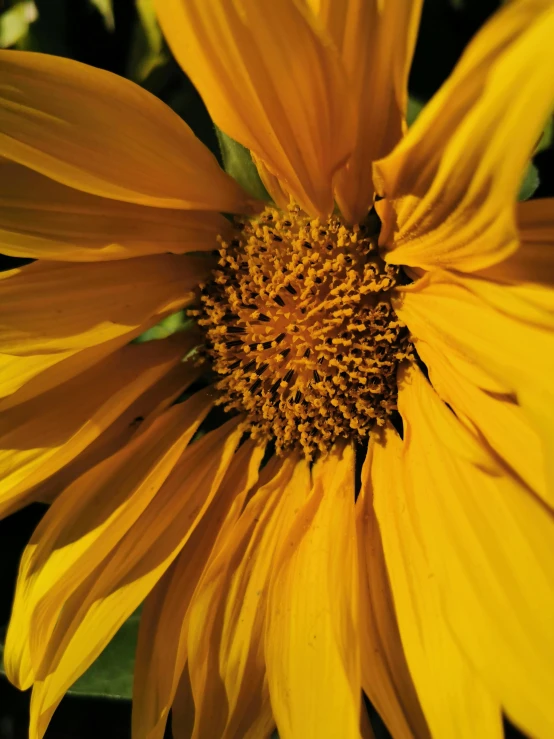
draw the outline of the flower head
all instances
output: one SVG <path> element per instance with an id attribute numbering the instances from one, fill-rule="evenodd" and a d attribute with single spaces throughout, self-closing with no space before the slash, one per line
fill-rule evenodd
<path id="1" fill-rule="evenodd" d="M 249 433 L 256 439 L 274 441 L 278 455 L 298 446 L 308 459 L 328 451 L 337 440 L 351 437 L 364 439 L 375 424 L 382 425 L 396 409 L 397 389 L 396 373 L 399 363 L 410 355 L 410 342 L 405 325 L 396 318 L 389 299 L 400 270 L 379 258 L 377 243 L 364 224 L 348 230 L 336 216 L 323 223 L 302 213 L 297 206 L 290 206 L 283 212 L 268 207 L 259 220 L 244 224 L 238 238 L 221 246 L 219 266 L 212 281 L 202 287 L 202 308 L 191 313 L 200 316 L 198 324 L 206 328 L 206 352 L 216 372 L 224 377 L 216 385 L 226 409 L 247 413 Z"/>
<path id="2" fill-rule="evenodd" d="M 166 37 L 220 129 L 249 149 L 273 204 L 256 203 L 227 175 L 182 121 L 151 94 L 108 73 L 63 59 L 19 52 L 0 52 L 0 231 L 3 253 L 39 260 L 2 275 L 1 421 L 4 479 L 0 507 L 4 515 L 31 500 L 53 500 L 23 555 L 5 653 L 6 673 L 22 689 L 32 685 L 31 738 L 40 739 L 63 694 L 90 665 L 128 616 L 144 601 L 137 652 L 133 738 L 162 737 L 170 708 L 174 737 L 265 737 L 277 726 L 281 737 L 358 737 L 368 732 L 362 689 L 396 737 L 499 736 L 501 709 L 532 736 L 552 736 L 554 573 L 550 565 L 554 535 L 551 457 L 553 341 L 551 249 L 554 231 L 551 201 L 515 202 L 522 171 L 554 100 L 553 53 L 554 10 L 548 0 L 512 0 L 474 38 L 452 75 L 407 134 L 404 119 L 407 80 L 421 3 L 317 0 L 158 0 L 157 9 Z M 196 328 L 145 344 L 131 341 L 161 320 L 186 307 Z M 226 412 L 218 423 L 202 426 L 217 404 Z"/>

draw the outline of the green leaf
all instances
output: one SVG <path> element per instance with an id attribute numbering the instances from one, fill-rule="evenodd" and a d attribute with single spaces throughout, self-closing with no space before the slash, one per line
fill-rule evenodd
<path id="1" fill-rule="evenodd" d="M 413 124 L 419 115 L 425 104 L 422 100 L 410 95 L 408 101 L 408 103 L 406 115 L 406 119 L 409 127 Z"/>
<path id="2" fill-rule="evenodd" d="M 5 49 L 16 45 L 28 32 L 30 24 L 34 22 L 38 16 L 37 8 L 33 0 L 23 0 L 22 2 L 18 2 L 0 15 L 0 48 Z"/>
<path id="3" fill-rule="evenodd" d="M 104 650 L 90 667 L 67 692 L 71 694 L 99 697 L 108 697 L 116 699 L 131 699 L 132 692 L 136 646 L 142 606 L 140 606 L 119 629 Z M 4 628 L 0 642 L 0 674 L 5 675 L 3 664 L 3 656 L 5 636 Z"/>
<path id="4" fill-rule="evenodd" d="M 112 0 L 89 0 L 90 3 L 99 11 L 103 18 L 106 27 L 109 31 L 113 31 L 115 27 L 115 24 L 113 11 Z"/>
<path id="5" fill-rule="evenodd" d="M 68 692 L 73 694 L 120 699 L 130 699 L 132 695 L 133 678 L 136 646 L 140 619 L 140 607 L 121 627 L 105 649 L 91 666 L 72 687 Z"/>
<path id="6" fill-rule="evenodd" d="M 258 199 L 267 201 L 271 199 L 260 178 L 256 167 L 253 161 L 249 150 L 231 138 L 216 126 L 215 128 L 219 144 L 224 167 L 225 171 L 233 177 L 249 194 Z"/>
<path id="7" fill-rule="evenodd" d="M 149 329 L 135 339 L 132 343 L 144 343 L 148 341 L 163 339 L 179 331 L 185 331 L 194 325 L 193 319 L 188 318 L 185 311 L 182 310 L 165 318 L 158 324 Z"/>
<path id="8" fill-rule="evenodd" d="M 530 161 L 523 179 L 518 196 L 518 200 L 527 200 L 534 194 L 540 183 L 538 170 L 534 163 Z"/>

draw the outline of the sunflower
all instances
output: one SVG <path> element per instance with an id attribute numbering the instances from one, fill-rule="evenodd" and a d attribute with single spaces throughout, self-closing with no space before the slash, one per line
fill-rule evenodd
<path id="1" fill-rule="evenodd" d="M 368 695 L 394 737 L 501 737 L 503 712 L 534 738 L 554 736 L 553 401 L 554 339 L 554 216 L 551 200 L 516 202 L 521 177 L 554 100 L 554 8 L 549 0 L 512 0 L 474 38 L 448 80 L 406 134 L 406 88 L 421 2 L 347 0 L 158 0 L 158 18 L 178 61 L 199 90 L 216 125 L 249 150 L 273 202 L 260 203 L 244 192 L 169 108 L 131 82 L 69 60 L 23 52 L 0 52 L 0 244 L 4 254 L 38 260 L 1 274 L 1 511 L 5 515 L 33 500 L 52 500 L 22 558 L 5 651 L 6 674 L 22 690 L 33 685 L 30 737 L 40 739 L 64 693 L 92 663 L 126 619 L 143 603 L 135 670 L 133 739 L 161 739 L 170 709 L 174 737 L 268 737 L 276 725 L 282 738 L 372 736 L 361 693 Z M 137 343 L 132 340 L 185 307 L 196 327 L 162 340 Z"/>

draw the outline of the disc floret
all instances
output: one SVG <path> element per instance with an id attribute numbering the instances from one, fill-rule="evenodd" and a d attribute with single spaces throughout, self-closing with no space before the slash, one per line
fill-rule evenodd
<path id="1" fill-rule="evenodd" d="M 231 243 L 220 240 L 219 268 L 209 283 L 201 286 L 202 309 L 193 311 L 206 331 L 206 353 L 220 377 L 217 386 L 225 410 L 246 412 L 251 434 L 256 438 L 274 439 L 278 453 L 293 446 L 301 446 L 308 459 L 327 450 L 337 438 L 366 436 L 374 424 L 383 425 L 397 405 L 396 371 L 398 363 L 410 355 L 411 345 L 406 327 L 397 319 L 389 299 L 398 277 L 398 267 L 385 264 L 379 256 L 376 239 L 364 225 L 348 229 L 334 216 L 324 222 L 311 218 L 292 205 L 285 213 L 268 207 L 257 220 L 243 223 Z"/>

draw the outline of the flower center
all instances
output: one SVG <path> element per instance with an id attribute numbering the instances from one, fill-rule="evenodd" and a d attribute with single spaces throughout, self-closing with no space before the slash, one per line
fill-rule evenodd
<path id="1" fill-rule="evenodd" d="M 201 286 L 202 309 L 192 312 L 206 331 L 206 353 L 220 378 L 217 384 L 224 410 L 246 412 L 251 434 L 256 438 L 274 439 L 277 452 L 299 445 L 310 460 L 319 451 L 324 453 L 338 437 L 365 437 L 374 424 L 382 425 L 397 405 L 396 371 L 398 363 L 412 353 L 408 331 L 395 315 L 388 298 L 398 276 L 398 268 L 384 263 L 379 255 L 376 240 L 363 225 L 349 230 L 334 216 L 325 223 L 312 219 L 292 205 L 286 213 L 267 207 L 257 220 L 242 223 L 235 239 L 229 243 L 220 240 L 220 266 L 209 283 Z"/>

